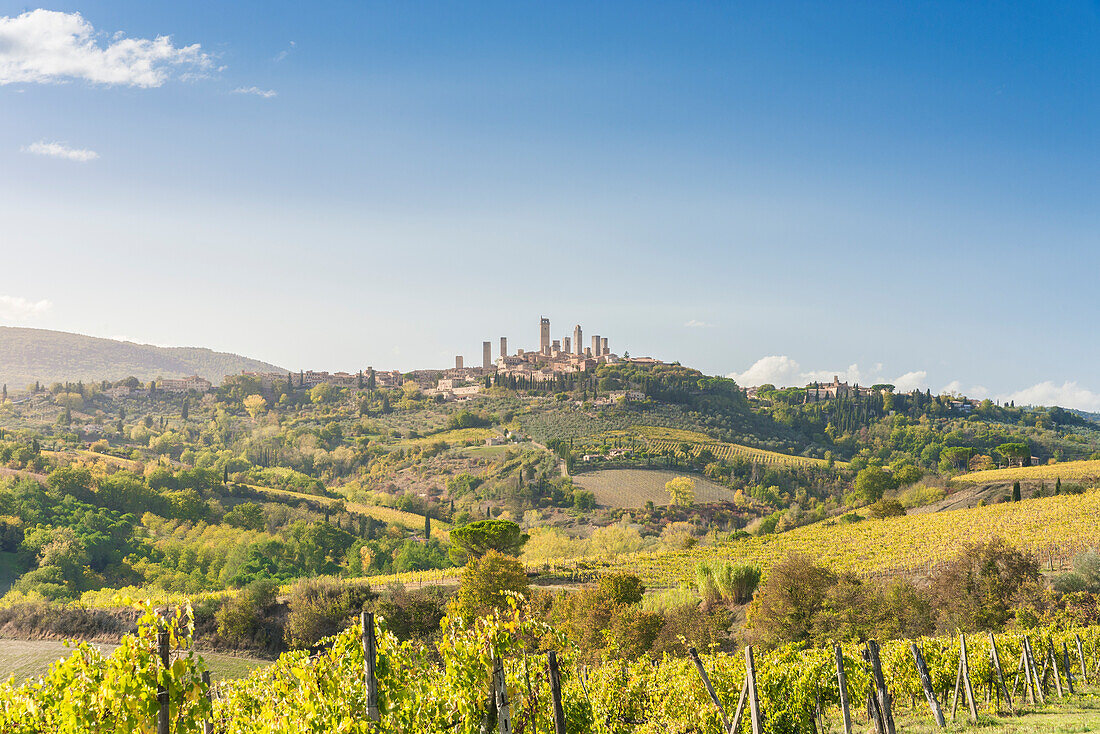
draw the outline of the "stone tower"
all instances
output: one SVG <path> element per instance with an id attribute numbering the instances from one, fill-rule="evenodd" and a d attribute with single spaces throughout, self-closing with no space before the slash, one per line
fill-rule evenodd
<path id="1" fill-rule="evenodd" d="M 583 355 L 583 347 L 582 338 L 583 338 L 581 326 L 579 324 L 575 326 L 573 333 L 573 346 L 575 347 L 577 355 Z"/>
<path id="2" fill-rule="evenodd" d="M 543 317 L 540 320 L 540 329 L 539 348 L 541 353 L 545 354 L 549 354 L 551 345 L 550 326 L 550 319 Z"/>
<path id="3" fill-rule="evenodd" d="M 491 341 L 483 341 L 483 368 L 488 369 L 492 366 L 491 346 Z"/>

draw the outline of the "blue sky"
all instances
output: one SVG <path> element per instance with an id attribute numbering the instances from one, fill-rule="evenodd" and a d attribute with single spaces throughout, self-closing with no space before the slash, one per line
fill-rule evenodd
<path id="1" fill-rule="evenodd" d="M 475 361 L 482 340 L 507 335 L 514 347 L 535 344 L 540 314 L 564 337 L 576 323 L 610 338 L 613 350 L 680 360 L 710 373 L 794 384 L 825 375 L 1100 409 L 1099 343 L 1095 338 L 1100 135 L 1100 12 L 1095 4 L 681 3 L 59 3 L 39 8 L 0 1 L 0 252 L 6 276 L 0 288 L 0 321 L 160 344 L 209 346 L 262 358 L 290 368 L 354 369 L 447 366 L 457 352 Z"/>

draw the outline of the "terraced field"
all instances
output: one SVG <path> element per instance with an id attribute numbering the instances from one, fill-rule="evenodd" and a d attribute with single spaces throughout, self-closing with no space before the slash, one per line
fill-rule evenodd
<path id="1" fill-rule="evenodd" d="M 1056 482 L 1059 478 L 1064 482 L 1084 482 L 1100 479 L 1100 460 L 1082 460 L 1027 467 L 1018 467 L 974 472 L 958 476 L 952 481 L 959 482 L 981 484 L 1018 481 L 1039 481 Z"/>
<path id="2" fill-rule="evenodd" d="M 630 508 L 642 507 L 650 500 L 656 505 L 669 505 L 670 498 L 664 484 L 675 477 L 685 476 L 682 472 L 660 469 L 605 469 L 580 474 L 574 477 L 574 483 L 594 493 L 598 504 L 609 507 Z M 700 476 L 690 475 L 695 482 L 696 501 L 701 503 L 727 501 L 733 501 L 734 491 Z"/>
<path id="3" fill-rule="evenodd" d="M 1100 524 L 1081 520 L 1100 516 L 1100 490 L 1078 495 L 1064 495 L 950 511 L 847 523 L 829 520 L 782 533 L 657 554 L 638 554 L 620 557 L 609 569 L 638 573 L 651 588 L 671 588 L 692 580 L 699 561 L 729 560 L 756 564 L 764 568 L 792 553 L 808 554 L 834 568 L 863 574 L 900 572 L 923 575 L 938 563 L 954 557 L 965 544 L 1000 537 L 1015 546 L 1034 551 L 1044 565 L 1064 566 L 1083 549 L 1100 547 Z"/>

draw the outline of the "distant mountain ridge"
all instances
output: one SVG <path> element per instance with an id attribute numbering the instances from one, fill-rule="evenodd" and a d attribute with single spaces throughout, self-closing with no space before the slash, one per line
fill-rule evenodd
<path id="1" fill-rule="evenodd" d="M 48 385 L 52 382 L 118 380 L 132 375 L 144 381 L 159 377 L 177 378 L 196 374 L 219 385 L 225 376 L 245 371 L 287 372 L 283 368 L 261 361 L 234 354 L 195 347 L 162 347 L 43 329 L 0 326 L 0 382 L 8 385 L 10 390 L 19 390 L 37 381 Z"/>

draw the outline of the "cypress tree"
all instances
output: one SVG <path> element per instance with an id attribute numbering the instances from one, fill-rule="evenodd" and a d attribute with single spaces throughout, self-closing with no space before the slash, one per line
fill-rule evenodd
<path id="1" fill-rule="evenodd" d="M 1021 489 L 1019 481 L 1014 481 L 1012 491 L 1012 498 L 1013 502 L 1019 502 L 1021 499 Z"/>

